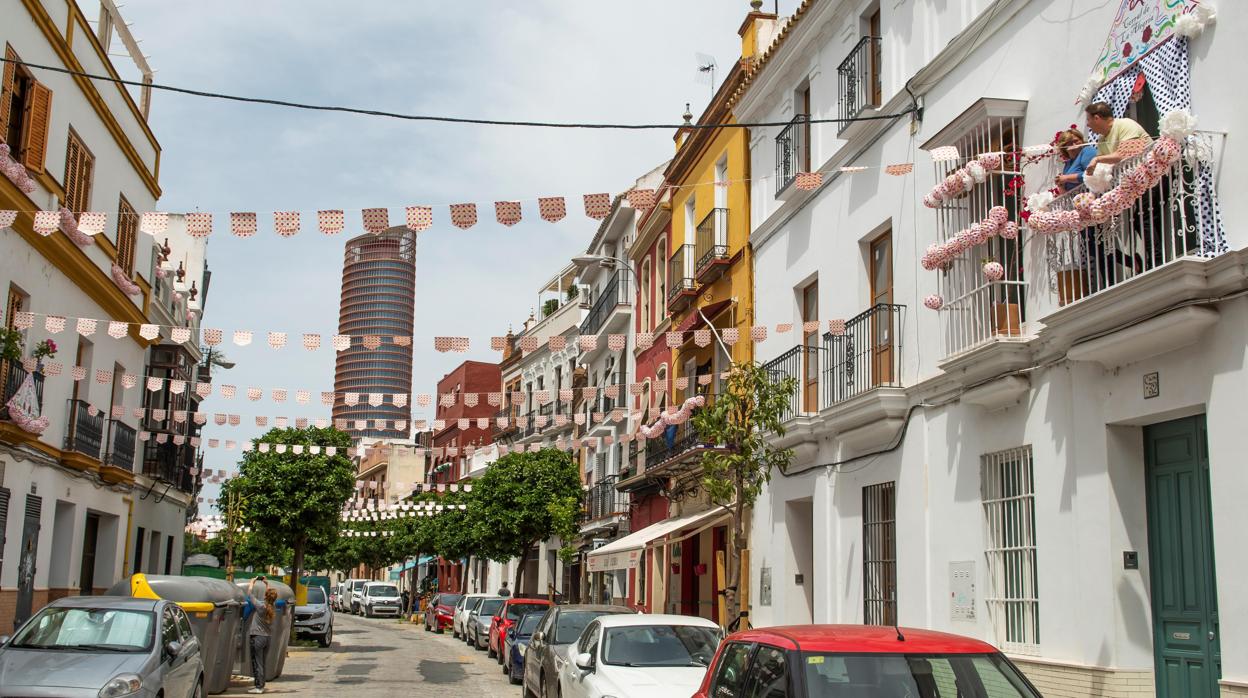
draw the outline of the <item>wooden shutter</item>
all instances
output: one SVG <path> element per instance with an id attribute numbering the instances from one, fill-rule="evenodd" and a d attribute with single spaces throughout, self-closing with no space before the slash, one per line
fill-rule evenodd
<path id="1" fill-rule="evenodd" d="M 87 210 L 89 203 L 89 199 L 93 170 L 93 157 L 87 150 L 75 133 L 71 129 L 67 142 L 65 179 L 64 180 L 65 197 L 64 206 L 74 213 L 80 213 Z"/>
<path id="2" fill-rule="evenodd" d="M 10 490 L 6 488 L 0 488 L 0 562 L 3 561 L 6 538 L 7 524 L 10 495 Z"/>
<path id="3" fill-rule="evenodd" d="M 47 146 L 52 98 L 52 91 L 43 84 L 33 81 L 30 84 L 31 92 L 27 104 L 26 120 L 23 127 L 24 133 L 22 140 L 24 147 L 22 158 L 23 164 L 30 170 L 37 173 L 43 172 Z"/>
<path id="4" fill-rule="evenodd" d="M 11 61 L 19 60 L 17 55 L 7 43 L 5 49 L 5 55 L 6 61 L 3 66 L 3 80 L 0 84 L 0 141 L 5 140 L 10 120 L 10 110 L 16 75 L 17 65 Z M 11 148 L 16 144 L 9 144 Z"/>
<path id="5" fill-rule="evenodd" d="M 138 222 L 138 217 L 136 212 L 123 196 L 119 199 L 117 230 L 117 263 L 126 273 L 128 277 L 133 275 Z"/>

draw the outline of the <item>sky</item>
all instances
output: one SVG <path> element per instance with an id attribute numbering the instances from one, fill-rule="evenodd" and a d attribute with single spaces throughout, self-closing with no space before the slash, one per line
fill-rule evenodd
<path id="1" fill-rule="evenodd" d="M 445 206 L 435 209 L 435 225 L 418 236 L 412 393 L 434 393 L 437 381 L 464 359 L 497 361 L 488 339 L 522 323 L 537 306 L 537 289 L 589 243 L 597 223 L 581 215 L 580 193 L 624 191 L 638 177 L 672 157 L 672 131 L 571 131 L 420 123 L 223 101 L 154 91 L 149 121 L 161 146 L 161 211 L 259 211 L 262 232 L 250 239 L 235 239 L 223 230 L 224 214 L 207 249 L 212 276 L 202 326 L 254 330 L 257 339 L 250 347 L 222 346 L 235 367 L 215 374 L 214 383 L 267 389 L 264 401 L 210 397 L 201 410 L 242 414 L 241 427 L 205 425 L 203 437 L 244 441 L 263 433 L 253 416 L 328 418 L 328 407 L 269 401 L 270 388 L 333 390 L 333 350 L 304 351 L 297 342 L 303 332 L 336 333 L 343 243 L 359 231 L 358 208 L 389 207 L 395 224 L 404 205 L 476 202 L 481 223 L 466 232 L 450 226 Z M 713 56 L 720 67 L 718 81 L 740 54 L 738 29 L 749 8 L 748 0 L 460 0 L 456 2 L 357 0 L 216 0 L 211 3 L 129 0 L 120 9 L 162 84 L 208 91 L 409 113 L 549 121 L 678 123 L 688 101 L 696 116 L 707 104 L 712 86 L 698 79 L 697 53 Z M 569 216 L 557 225 L 539 220 L 535 205 L 525 205 L 525 221 L 509 229 L 493 221 L 493 201 L 567 195 Z M 303 210 L 303 231 L 292 239 L 274 236 L 265 211 Z M 313 210 L 347 209 L 347 232 L 329 238 L 315 230 Z M 473 349 L 466 354 L 437 353 L 432 336 L 470 336 Z M 204 448 L 206 469 L 233 469 L 240 452 Z M 262 340 L 264 330 L 288 331 L 293 344 L 275 351 Z M 799 0 L 781 0 L 780 14 L 791 14 Z M 202 496 L 215 499 L 218 487 L 208 485 Z"/>

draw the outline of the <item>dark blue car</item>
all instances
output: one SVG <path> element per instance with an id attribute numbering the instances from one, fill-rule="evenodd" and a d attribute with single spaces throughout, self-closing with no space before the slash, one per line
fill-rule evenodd
<path id="1" fill-rule="evenodd" d="M 544 616 L 546 611 L 525 614 L 509 631 L 504 638 L 503 669 L 512 684 L 521 684 L 524 674 L 524 657 L 530 638 Z"/>

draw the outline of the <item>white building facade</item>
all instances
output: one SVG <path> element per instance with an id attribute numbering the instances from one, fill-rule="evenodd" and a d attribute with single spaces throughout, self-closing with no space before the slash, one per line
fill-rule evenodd
<path id="1" fill-rule="evenodd" d="M 751 75 L 734 108 L 739 122 L 791 122 L 789 126 L 751 129 L 752 243 L 756 257 L 755 302 L 759 324 L 794 323 L 794 330 L 756 345 L 759 358 L 800 385 L 781 443 L 796 450 L 790 471 L 776 474 L 753 511 L 751 623 L 897 623 L 981 637 L 1008 651 L 1045 695 L 1240 695 L 1248 692 L 1248 605 L 1237 592 L 1244 562 L 1236 535 L 1248 522 L 1241 503 L 1248 489 L 1237 455 L 1245 451 L 1248 242 L 1242 201 L 1230 195 L 1245 174 L 1232 133 L 1246 96 L 1227 87 L 1244 54 L 1236 37 L 1248 18 L 1228 2 L 1198 36 L 1164 42 L 1167 23 L 1130 25 L 1158 3 L 1115 3 L 1088 8 L 1031 0 L 895 3 L 819 0 L 804 2 Z M 1166 112 L 1187 106 L 1200 120 L 1182 155 L 1122 216 L 1066 234 L 1037 234 L 1022 216 L 1026 195 L 1050 188 L 1061 164 L 1024 147 L 1047 144 L 1073 121 L 1086 133 L 1077 95 L 1098 59 L 1118 64 L 1117 50 L 1136 61 L 1097 95 L 1157 136 Z M 1020 233 L 971 239 L 925 270 L 924 251 L 991 217 L 997 205 Z M 925 207 L 927 192 L 973 160 L 985 164 L 965 189 Z M 1113 182 L 1124 182 L 1155 150 L 1119 164 Z M 797 172 L 821 171 L 823 182 L 810 190 L 796 187 Z M 1074 191 L 1051 203 L 1052 210 L 1073 208 Z M 893 177 L 883 169 L 895 163 L 915 163 Z M 878 114 L 898 118 L 820 123 Z M 803 322 L 817 320 L 818 333 L 803 332 Z"/>
<path id="2" fill-rule="evenodd" d="M 2 362 L 3 412 L 0 416 L 0 532 L 5 542 L 0 555 L 0 627 L 10 628 L 53 599 L 68 595 L 100 593 L 132 571 L 175 572 L 181 569 L 183 531 L 197 482 L 189 467 L 161 470 L 162 457 L 147 458 L 142 433 L 178 434 L 194 463 L 190 418 L 173 427 L 171 413 L 160 426 L 149 421 L 158 396 L 142 388 L 163 348 L 173 354 L 169 328 L 197 328 L 206 282 L 203 241 L 180 243 L 173 223 L 168 239 L 141 235 L 137 213 L 156 209 L 160 147 L 146 121 L 149 92 L 23 65 L 51 65 L 93 74 L 116 74 L 110 56 L 127 51 L 143 75 L 151 73 L 115 7 L 95 5 L 91 22 L 74 0 L 11 2 L 0 8 L 0 40 L 5 46 L 0 115 L 0 137 L 7 149 L 0 185 L 0 209 L 18 212 L 0 236 L 0 288 L 7 294 L 2 325 L 11 332 L 13 357 Z M 66 212 L 66 221 L 48 235 L 35 230 L 36 211 Z M 188 341 L 179 368 L 193 380 L 199 355 L 196 342 Z M 55 355 L 36 357 L 36 348 L 50 338 L 58 346 Z M 163 325 L 156 339 L 140 337 L 140 324 Z M 85 212 L 105 213 L 102 232 L 89 225 Z M 130 323 L 121 337 L 108 335 L 109 320 Z M 79 324 L 78 318 L 98 321 L 94 327 Z"/>

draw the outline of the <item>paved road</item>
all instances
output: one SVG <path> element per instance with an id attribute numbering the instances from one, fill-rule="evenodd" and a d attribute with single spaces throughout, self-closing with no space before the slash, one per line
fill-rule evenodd
<path id="1" fill-rule="evenodd" d="M 266 685 L 266 694 L 370 698 L 386 696 L 404 696 L 448 698 L 452 696 L 470 696 L 484 698 L 520 698 L 520 687 L 510 685 L 496 662 L 446 634 L 426 633 L 421 625 L 403 624 L 391 619 L 366 619 L 336 613 L 334 639 L 330 648 L 292 648 L 282 676 Z M 227 695 L 244 694 L 251 684 L 236 680 Z"/>

